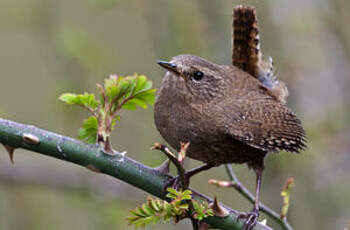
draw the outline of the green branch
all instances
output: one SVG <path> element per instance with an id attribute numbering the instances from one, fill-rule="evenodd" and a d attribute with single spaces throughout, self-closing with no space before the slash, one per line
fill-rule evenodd
<path id="1" fill-rule="evenodd" d="M 164 191 L 164 184 L 169 178 L 169 176 L 162 175 L 156 170 L 127 157 L 120 153 L 113 156 L 107 155 L 103 153 L 98 145 L 92 145 L 81 142 L 71 138 L 60 135 L 34 127 L 6 120 L 0 118 L 0 143 L 15 148 L 21 148 L 83 166 L 95 172 L 103 173 L 124 181 L 146 192 L 165 200 L 166 191 Z M 214 227 L 222 229 L 242 229 L 244 220 L 237 221 L 237 211 L 224 207 L 231 213 L 224 218 L 214 216 L 205 218 L 204 221 Z M 205 200 L 210 203 L 212 199 L 192 190 L 194 199 Z M 253 230 L 269 230 L 271 228 L 258 224 Z"/>

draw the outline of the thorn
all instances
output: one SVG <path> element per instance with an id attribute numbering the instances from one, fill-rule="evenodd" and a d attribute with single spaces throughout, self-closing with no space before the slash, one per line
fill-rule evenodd
<path id="1" fill-rule="evenodd" d="M 217 216 L 221 217 L 225 217 L 230 214 L 229 213 L 226 209 L 221 206 L 220 205 L 218 201 L 216 195 L 213 202 L 209 204 L 209 208 L 213 209 L 214 215 Z"/>
<path id="2" fill-rule="evenodd" d="M 118 154 L 116 153 L 112 150 L 113 151 L 109 151 L 105 150 L 102 146 L 100 150 L 105 154 L 110 156 L 114 156 Z"/>
<path id="3" fill-rule="evenodd" d="M 22 138 L 22 140 L 26 143 L 31 145 L 35 145 L 40 144 L 40 139 L 36 136 L 32 134 L 28 133 L 23 133 Z"/>
<path id="4" fill-rule="evenodd" d="M 10 159 L 11 163 L 14 164 L 14 158 L 13 160 L 14 154 L 14 150 L 17 149 L 13 147 L 8 145 L 3 144 L 3 145 L 7 151 Z"/>
<path id="5" fill-rule="evenodd" d="M 168 159 L 166 160 L 159 166 L 153 169 L 155 169 L 158 173 L 159 171 L 160 175 L 167 175 L 169 174 L 170 160 Z"/>
<path id="6" fill-rule="evenodd" d="M 117 155 L 118 154 L 122 156 L 120 157 L 125 157 L 125 156 L 127 153 L 127 151 L 120 152 L 115 150 L 113 150 L 113 155 Z"/>
<path id="7" fill-rule="evenodd" d="M 267 219 L 266 218 L 264 219 L 260 222 L 259 223 L 264 226 L 267 226 Z"/>

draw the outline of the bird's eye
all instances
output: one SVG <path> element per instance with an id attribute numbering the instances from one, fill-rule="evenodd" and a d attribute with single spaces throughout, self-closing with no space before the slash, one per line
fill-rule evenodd
<path id="1" fill-rule="evenodd" d="M 193 76 L 193 78 L 195 81 L 199 81 L 203 78 L 204 74 L 204 73 L 200 71 L 196 71 Z"/>

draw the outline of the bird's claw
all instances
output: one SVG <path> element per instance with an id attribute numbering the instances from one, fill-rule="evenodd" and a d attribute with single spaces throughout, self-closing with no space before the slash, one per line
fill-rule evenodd
<path id="1" fill-rule="evenodd" d="M 258 221 L 259 215 L 259 211 L 255 209 L 254 209 L 250 212 L 245 212 L 241 213 L 238 215 L 238 219 L 246 219 L 246 222 L 245 220 L 244 225 L 243 230 L 250 230 L 255 226 Z"/>

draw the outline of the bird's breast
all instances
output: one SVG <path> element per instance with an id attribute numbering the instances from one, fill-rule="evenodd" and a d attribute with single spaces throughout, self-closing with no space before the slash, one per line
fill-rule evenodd
<path id="1" fill-rule="evenodd" d="M 172 147 L 178 151 L 180 150 L 180 142 L 191 142 L 186 156 L 208 163 L 217 165 L 225 163 L 242 163 L 248 161 L 246 158 L 254 155 L 247 153 L 253 149 L 240 142 L 227 137 L 224 132 L 225 116 L 224 107 L 217 103 L 195 103 L 187 98 L 183 90 L 184 82 L 172 79 L 169 73 L 164 78 L 156 98 L 154 118 L 157 129 L 163 137 Z"/>

